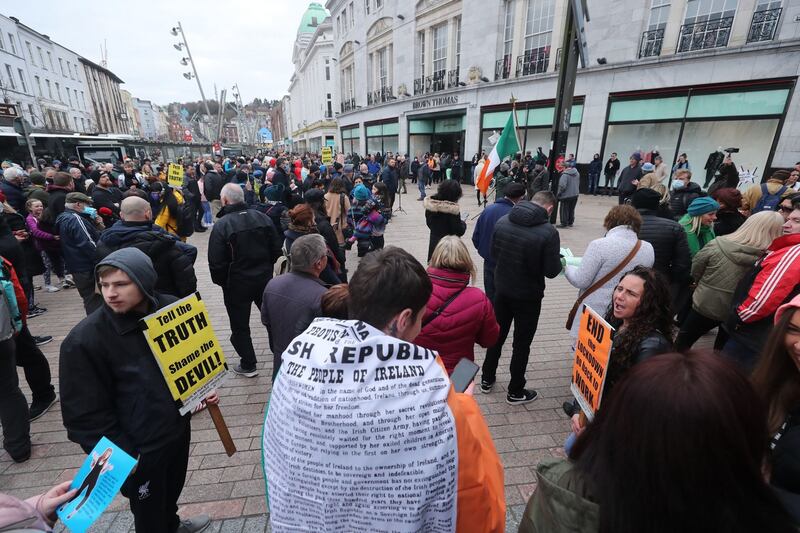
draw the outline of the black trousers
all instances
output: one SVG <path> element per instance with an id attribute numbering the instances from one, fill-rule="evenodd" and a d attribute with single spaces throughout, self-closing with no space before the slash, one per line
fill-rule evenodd
<path id="1" fill-rule="evenodd" d="M 559 201 L 560 205 L 560 216 L 561 224 L 567 226 L 573 226 L 575 219 L 575 210 L 578 199 L 578 197 L 573 197 L 569 198 L 565 198 Z"/>
<path id="2" fill-rule="evenodd" d="M 203 227 L 202 223 L 203 219 L 204 213 L 201 202 L 199 200 L 191 204 L 195 212 L 194 221 L 194 226 L 196 230 Z"/>
<path id="3" fill-rule="evenodd" d="M 178 509 L 177 502 L 184 486 L 188 464 L 191 435 L 190 425 L 187 421 L 185 429 L 180 436 L 163 447 L 140 455 L 136 470 L 129 477 L 122 488 L 122 494 L 129 499 L 130 507 L 133 514 L 137 533 L 173 533 L 177 530 L 180 520 L 177 514 Z"/>
<path id="4" fill-rule="evenodd" d="M 494 271 L 493 267 L 488 267 L 484 261 L 483 277 L 484 281 L 485 292 L 487 296 L 490 301 L 494 301 L 495 290 L 494 277 Z"/>
<path id="5" fill-rule="evenodd" d="M 263 284 L 255 285 L 248 284 L 228 287 L 223 289 L 224 303 L 230 321 L 231 331 L 230 341 L 241 360 L 242 367 L 249 370 L 256 367 L 256 358 L 250 332 L 250 315 L 253 304 L 260 313 L 264 288 L 268 280 L 265 280 Z"/>
<path id="6" fill-rule="evenodd" d="M 48 361 L 35 342 L 26 325 L 15 339 L 16 349 L 16 365 L 23 368 L 26 380 L 31 389 L 33 403 L 50 401 L 55 396 L 55 390 L 51 382 L 51 373 Z"/>
<path id="7" fill-rule="evenodd" d="M 605 176 L 605 186 L 607 195 L 611 195 L 613 191 L 615 178 L 616 176 L 613 174 L 608 174 L 606 175 Z"/>
<path id="8" fill-rule="evenodd" d="M 17 371 L 15 362 L 16 356 L 15 339 L 0 340 L 0 425 L 2 425 L 3 441 L 3 448 L 13 457 L 20 457 L 26 455 L 31 449 L 29 414 L 27 401 L 19 388 Z"/>
<path id="9" fill-rule="evenodd" d="M 73 280 L 79 293 L 83 301 L 85 310 L 87 316 L 103 304 L 102 296 L 96 293 L 96 286 L 94 276 L 92 272 L 72 272 Z"/>
<path id="10" fill-rule="evenodd" d="M 500 333 L 496 344 L 487 350 L 482 369 L 482 381 L 494 382 L 496 378 L 496 371 L 499 361 L 503 345 L 509 333 L 512 322 L 514 323 L 514 330 L 511 361 L 510 366 L 511 377 L 508 389 L 508 394 L 518 394 L 524 389 L 526 382 L 525 374 L 530 353 L 530 347 L 536 331 L 541 308 L 541 299 L 527 300 L 512 299 L 500 294 L 495 294 L 493 301 L 496 318 L 500 328 Z"/>
<path id="11" fill-rule="evenodd" d="M 676 351 L 683 351 L 691 349 L 698 339 L 716 327 L 719 329 L 715 340 L 714 349 L 720 351 L 722 350 L 729 337 L 727 333 L 717 320 L 709 318 L 692 308 L 690 309 L 682 323 L 674 345 Z"/>

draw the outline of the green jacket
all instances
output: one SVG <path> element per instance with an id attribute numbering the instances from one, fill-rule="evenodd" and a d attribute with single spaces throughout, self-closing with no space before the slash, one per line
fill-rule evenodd
<path id="1" fill-rule="evenodd" d="M 693 306 L 696 311 L 705 316 L 718 321 L 723 322 L 729 317 L 731 301 L 737 285 L 742 278 L 753 266 L 756 261 L 764 252 L 756 248 L 742 245 L 732 242 L 723 236 L 710 242 L 697 253 L 692 262 L 691 274 L 697 285 L 693 295 Z"/>
<path id="2" fill-rule="evenodd" d="M 599 529 L 599 506 L 591 501 L 586 491 L 585 484 L 567 459 L 544 459 L 537 467 L 538 486 L 527 505 L 519 527 L 519 533 L 597 533 Z"/>
<path id="3" fill-rule="evenodd" d="M 702 226 L 698 235 L 692 232 L 691 233 L 692 217 L 686 213 L 679 221 L 681 225 L 686 233 L 691 256 L 694 257 L 705 245 L 714 240 L 715 236 L 714 231 L 712 226 Z"/>

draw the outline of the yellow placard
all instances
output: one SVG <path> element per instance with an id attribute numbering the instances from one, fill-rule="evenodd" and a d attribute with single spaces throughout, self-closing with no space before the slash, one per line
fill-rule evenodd
<path id="1" fill-rule="evenodd" d="M 323 147 L 321 150 L 321 154 L 322 162 L 323 164 L 328 165 L 332 164 L 333 161 L 332 150 L 330 147 Z"/>
<path id="2" fill-rule="evenodd" d="M 209 314 L 198 292 L 180 300 L 142 319 L 143 332 L 150 348 L 155 357 L 174 399 L 183 403 L 180 412 L 184 414 L 192 409 L 219 384 L 227 376 L 227 364 L 220 345 L 211 325 Z"/>
<path id="3" fill-rule="evenodd" d="M 183 186 L 184 178 L 184 171 L 182 166 L 178 164 L 174 164 L 170 163 L 168 169 L 168 183 L 171 187 L 180 188 Z"/>
<path id="4" fill-rule="evenodd" d="M 583 312 L 580 319 L 571 383 L 571 391 L 589 420 L 592 420 L 601 400 L 612 347 L 612 334 L 614 330 L 603 318 L 588 306 L 584 306 Z"/>

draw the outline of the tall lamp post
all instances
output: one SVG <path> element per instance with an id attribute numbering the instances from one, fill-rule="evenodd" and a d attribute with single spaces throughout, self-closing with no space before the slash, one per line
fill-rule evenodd
<path id="1" fill-rule="evenodd" d="M 179 20 L 177 27 L 173 27 L 170 33 L 174 36 L 181 36 L 182 42 L 173 45 L 176 50 L 181 51 L 185 48 L 188 56 L 181 59 L 180 63 L 185 66 L 190 64 L 192 68 L 192 72 L 187 72 L 182 75 L 189 81 L 193 76 L 196 79 L 203 103 L 207 115 L 210 117 L 211 115 L 204 93 L 201 83 L 197 74 L 197 70 L 191 54 L 185 34 Z"/>

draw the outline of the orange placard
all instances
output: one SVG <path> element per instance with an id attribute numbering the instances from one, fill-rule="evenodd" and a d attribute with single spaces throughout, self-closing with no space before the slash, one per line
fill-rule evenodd
<path id="1" fill-rule="evenodd" d="M 570 388 L 587 418 L 591 421 L 600 404 L 612 346 L 612 334 L 614 330 L 603 318 L 588 306 L 584 306 L 580 321 Z"/>

